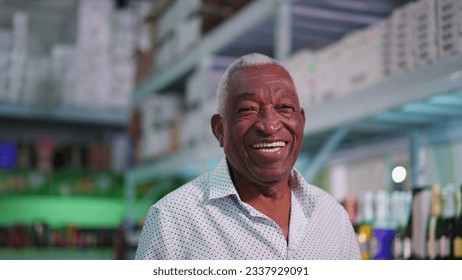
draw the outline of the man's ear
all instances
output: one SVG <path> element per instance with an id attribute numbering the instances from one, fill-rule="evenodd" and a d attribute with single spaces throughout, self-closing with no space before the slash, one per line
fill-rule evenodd
<path id="1" fill-rule="evenodd" d="M 305 112 L 303 108 L 301 108 L 301 111 L 303 123 L 303 127 L 305 127 L 306 119 L 306 117 Z"/>
<path id="2" fill-rule="evenodd" d="M 211 119 L 211 123 L 212 131 L 219 143 L 220 147 L 223 147 L 223 133 L 224 135 L 223 128 L 223 120 L 219 114 L 214 114 Z"/>

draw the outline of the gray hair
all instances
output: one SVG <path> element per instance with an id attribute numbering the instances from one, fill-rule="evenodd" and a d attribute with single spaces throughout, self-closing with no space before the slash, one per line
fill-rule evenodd
<path id="1" fill-rule="evenodd" d="M 230 64 L 221 78 L 217 90 L 217 104 L 218 114 L 222 115 L 224 112 L 225 101 L 229 91 L 230 80 L 233 74 L 238 71 L 238 70 L 255 66 L 266 65 L 271 64 L 279 66 L 288 72 L 286 68 L 278 61 L 265 55 L 258 53 L 253 53 L 242 56 Z"/>

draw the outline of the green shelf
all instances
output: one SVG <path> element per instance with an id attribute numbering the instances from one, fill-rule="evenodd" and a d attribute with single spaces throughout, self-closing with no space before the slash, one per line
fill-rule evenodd
<path id="1" fill-rule="evenodd" d="M 0 248 L 0 260 L 110 260 L 114 259 L 114 252 L 112 248 L 22 248 L 18 249 L 14 248 Z"/>

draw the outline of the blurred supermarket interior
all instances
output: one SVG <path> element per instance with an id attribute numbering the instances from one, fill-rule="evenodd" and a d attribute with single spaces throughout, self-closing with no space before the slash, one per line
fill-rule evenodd
<path id="1" fill-rule="evenodd" d="M 389 259 L 462 259 L 462 253 L 462 0 L 104 0 L 0 0 L 0 259 L 133 259 L 145 216 L 150 206 L 166 194 L 215 166 L 224 155 L 210 129 L 210 117 L 215 111 L 215 93 L 219 80 L 229 63 L 243 54 L 259 52 L 281 60 L 291 74 L 307 116 L 303 149 L 296 166 L 309 182 L 327 191 L 345 206 L 357 234 L 363 259 L 373 259 L 378 250 L 374 234 L 377 229 L 393 230 L 393 239 L 386 244 Z"/>

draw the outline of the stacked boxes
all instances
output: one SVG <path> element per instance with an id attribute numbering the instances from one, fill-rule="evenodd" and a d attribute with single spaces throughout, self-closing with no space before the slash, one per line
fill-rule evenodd
<path id="1" fill-rule="evenodd" d="M 437 35 L 436 12 L 436 0 L 422 0 L 415 2 L 413 9 L 413 19 L 412 23 L 414 47 L 414 62 L 416 67 L 423 66 L 434 62 L 437 58 Z"/>
<path id="2" fill-rule="evenodd" d="M 160 17 L 156 23 L 156 44 L 158 49 L 155 60 L 155 65 L 156 69 L 162 69 L 175 61 L 185 53 L 198 41 L 201 36 L 202 19 L 198 14 L 202 4 L 202 0 L 175 0 Z"/>
<path id="3" fill-rule="evenodd" d="M 52 90 L 51 78 L 51 70 L 50 57 L 46 55 L 34 56 L 30 56 L 27 62 L 27 67 L 25 73 L 25 80 L 21 102 L 28 105 L 52 106 L 58 104 L 60 100 L 56 92 Z"/>
<path id="4" fill-rule="evenodd" d="M 130 95 L 134 87 L 134 76 L 135 68 L 133 55 L 135 46 L 135 34 L 136 23 L 133 11 L 129 9 L 119 10 L 114 9 L 112 0 L 79 0 L 77 12 L 76 45 L 68 45 L 56 44 L 45 50 L 40 43 L 40 34 L 30 34 L 28 14 L 21 12 L 15 13 L 12 18 L 12 31 L 0 29 L 0 102 L 11 103 L 21 103 L 33 106 L 37 105 L 49 107 L 59 106 L 101 109 L 126 109 L 129 103 Z"/>
<path id="5" fill-rule="evenodd" d="M 107 105 L 113 108 L 125 108 L 129 102 L 131 91 L 132 93 L 134 87 L 135 65 L 133 58 L 133 51 L 135 47 L 135 35 L 133 31 L 135 30 L 135 20 L 132 13 L 128 10 L 120 10 L 113 13 L 111 53 L 111 63 L 112 67 L 111 72 L 112 80 L 110 94 Z"/>
<path id="6" fill-rule="evenodd" d="M 397 75 L 402 74 L 411 70 L 414 68 L 414 61 L 413 46 L 414 48 L 413 35 L 413 3 L 409 3 L 393 11 L 391 18 L 392 30 L 391 43 L 390 43 L 392 50 L 392 68 L 391 75 Z"/>
<path id="7" fill-rule="evenodd" d="M 110 54 L 109 54 L 111 39 L 111 30 L 110 23 L 112 8 L 112 0 L 106 0 L 95 1 L 89 0 L 81 0 L 79 6 L 78 13 L 76 67 L 77 78 L 75 98 L 76 96 L 75 104 L 80 107 L 102 107 L 109 102 L 108 98 L 111 88 L 111 73 Z"/>
<path id="8" fill-rule="evenodd" d="M 71 45 L 57 45 L 52 48 L 51 53 L 51 73 L 52 83 L 55 91 L 60 97 L 60 103 L 65 106 L 69 107 L 73 105 L 73 101 L 75 94 L 76 73 L 75 72 L 75 47 Z"/>
<path id="9" fill-rule="evenodd" d="M 392 41 L 393 35 L 392 21 L 391 16 L 382 21 L 378 24 L 381 29 L 382 37 L 381 54 L 383 66 L 382 67 L 383 74 L 386 76 L 391 76 L 393 71 L 394 50 L 393 39 Z"/>
<path id="10" fill-rule="evenodd" d="M 141 105 L 141 129 L 142 133 L 141 140 L 141 144 L 142 150 L 141 155 L 144 160 L 152 159 L 152 158 L 170 153 L 178 149 L 179 144 L 178 127 L 178 116 L 182 114 L 182 105 L 181 98 L 172 93 L 160 96 L 153 96 Z"/>
<path id="11" fill-rule="evenodd" d="M 316 87 L 314 91 L 314 102 L 319 103 L 334 99 L 339 96 L 344 94 L 344 90 L 341 85 L 342 83 L 342 76 L 345 75 L 344 69 L 345 49 L 341 41 L 327 46 L 317 51 L 315 61 L 316 59 Z"/>
<path id="12" fill-rule="evenodd" d="M 316 85 L 315 71 L 316 73 L 315 63 L 314 59 L 315 59 L 314 53 L 308 50 L 304 50 L 296 53 L 284 62 L 284 65 L 291 75 L 293 79 L 298 95 L 300 102 L 301 108 L 307 108 L 313 101 L 313 96 Z"/>
<path id="13" fill-rule="evenodd" d="M 216 141 L 210 129 L 210 121 L 213 114 L 217 113 L 216 102 L 216 92 L 221 78 L 227 67 L 235 58 L 223 57 L 213 56 L 215 57 L 207 57 L 202 59 L 201 63 L 195 71 L 190 77 L 187 82 L 186 89 L 186 97 L 185 99 L 188 111 L 182 118 L 180 142 L 182 149 L 188 149 L 195 148 L 199 146 L 215 145 Z"/>
<path id="14" fill-rule="evenodd" d="M 193 74 L 188 78 L 186 88 L 186 104 L 189 109 L 194 109 L 199 107 L 211 100 L 215 102 L 216 98 L 216 92 L 220 80 L 227 67 L 233 60 L 233 58 L 223 57 L 218 57 L 209 57 L 203 58 L 200 64 Z"/>
<path id="15" fill-rule="evenodd" d="M 182 117 L 180 140 L 181 149 L 188 150 L 195 149 L 201 147 L 210 147 L 218 146 L 215 138 L 212 132 L 211 127 L 211 118 L 216 112 L 216 103 L 214 99 L 207 102 L 200 107 L 189 111 Z"/>
<path id="16" fill-rule="evenodd" d="M 462 52 L 462 0 L 437 0 L 438 44 L 438 54 L 440 58 L 456 54 Z"/>
<path id="17" fill-rule="evenodd" d="M 344 64 L 345 74 L 341 75 L 343 79 L 340 85 L 343 88 L 342 93 L 351 93 L 384 80 L 383 62 L 382 55 L 383 25 L 374 25 L 366 29 L 355 32 L 349 35 L 342 40 L 345 47 Z"/>
<path id="18" fill-rule="evenodd" d="M 312 53 L 305 51 L 297 53 L 287 60 L 286 64 L 293 77 L 299 92 L 308 93 L 309 97 L 301 97 L 301 104 L 313 102 L 317 103 L 324 102 L 378 83 L 389 77 L 403 74 L 416 68 L 430 64 L 443 57 L 457 54 L 462 52 L 462 0 L 422 0 L 409 3 L 393 11 L 392 15 L 377 24 L 362 30 L 349 34 L 342 39 Z"/>
<path id="19" fill-rule="evenodd" d="M 6 96 L 7 90 L 7 86 L 9 66 L 9 57 L 11 45 L 12 36 L 10 31 L 6 29 L 0 29 L 0 102 L 6 101 L 7 95 Z"/>
<path id="20" fill-rule="evenodd" d="M 27 14 L 23 12 L 16 12 L 13 16 L 13 30 L 12 34 L 11 57 L 10 63 L 9 65 L 6 101 L 10 103 L 16 103 L 20 102 L 24 88 L 23 88 L 25 77 L 26 66 L 28 53 L 29 23 L 29 19 Z"/>

